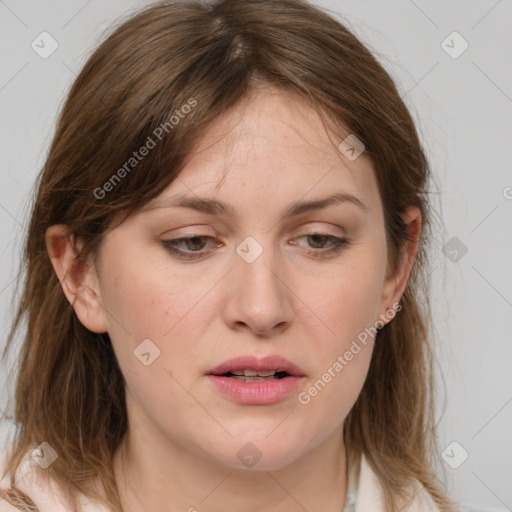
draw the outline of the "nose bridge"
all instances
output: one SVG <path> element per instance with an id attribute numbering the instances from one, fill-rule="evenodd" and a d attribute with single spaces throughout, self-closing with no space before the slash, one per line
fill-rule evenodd
<path id="1" fill-rule="evenodd" d="M 281 286 L 276 266 L 280 266 L 276 258 L 272 237 L 268 235 L 266 236 L 258 236 L 258 239 L 251 236 L 246 237 L 237 247 L 236 251 L 239 257 L 237 264 L 240 268 L 240 275 L 245 284 L 243 285 L 251 288 L 253 294 L 270 294 L 266 300 L 273 300 L 279 295 Z"/>
<path id="2" fill-rule="evenodd" d="M 233 321 L 245 323 L 254 330 L 261 333 L 272 329 L 275 325 L 290 321 L 292 316 L 292 310 L 284 280 L 282 260 L 275 252 L 272 236 L 262 236 L 257 238 L 249 236 L 240 243 L 236 249 L 237 255 L 235 265 L 235 282 L 231 289 L 230 305 L 229 310 Z"/>

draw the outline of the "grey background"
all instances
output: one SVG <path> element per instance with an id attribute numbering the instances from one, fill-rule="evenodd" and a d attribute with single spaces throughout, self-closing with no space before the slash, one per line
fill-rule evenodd
<path id="1" fill-rule="evenodd" d="M 447 462 L 440 461 L 439 474 L 453 497 L 468 506 L 512 511 L 512 346 L 509 334 L 512 330 L 512 245 L 511 241 L 512 201 L 511 148 L 512 78 L 510 70 L 512 6 L 511 0 L 484 1 L 340 0 L 316 2 L 337 14 L 374 51 L 398 83 L 407 104 L 413 111 L 437 177 L 438 191 L 431 195 L 443 224 L 435 232 L 431 250 L 433 294 L 436 336 L 434 341 L 446 387 L 439 386 L 439 442 Z M 111 22 L 148 2 L 138 1 L 72 1 L 0 0 L 0 110 L 1 114 L 0 267 L 0 310 L 4 340 L 12 317 L 11 300 L 17 275 L 20 246 L 27 219 L 30 194 L 52 135 L 57 114 L 67 90 L 92 49 Z M 56 51 L 44 60 L 31 47 L 31 43 L 45 30 L 59 43 Z M 2 367 L 0 407 L 4 408 L 13 384 Z M 455 59 L 444 50 L 448 44 L 453 52 L 463 48 L 457 36 L 445 39 L 456 30 L 470 47 Z"/>

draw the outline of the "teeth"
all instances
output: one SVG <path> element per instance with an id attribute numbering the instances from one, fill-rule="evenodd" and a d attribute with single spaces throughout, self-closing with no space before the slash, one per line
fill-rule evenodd
<path id="1" fill-rule="evenodd" d="M 259 382 L 271 380 L 277 380 L 277 377 L 273 376 L 266 377 L 254 376 L 243 376 L 233 375 L 235 376 L 231 377 L 232 379 L 244 382 Z"/>
<path id="2" fill-rule="evenodd" d="M 274 375 L 278 371 L 266 371 L 246 370 L 232 370 L 230 373 L 237 376 L 254 377 L 258 376 L 261 377 L 269 377 Z"/>
<path id="3" fill-rule="evenodd" d="M 257 375 L 263 377 L 267 377 L 275 375 L 278 372 L 274 371 L 259 371 L 258 370 Z M 248 375 L 247 373 L 244 375 Z"/>

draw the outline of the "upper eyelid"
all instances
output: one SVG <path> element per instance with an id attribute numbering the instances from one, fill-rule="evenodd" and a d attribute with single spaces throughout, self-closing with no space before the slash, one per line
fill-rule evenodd
<path id="1" fill-rule="evenodd" d="M 327 224 L 331 226 L 331 229 L 337 230 L 337 233 L 329 233 L 328 228 L 316 226 L 312 226 L 308 228 L 304 228 L 306 232 L 297 236 L 304 236 L 314 234 L 320 234 L 329 236 L 342 237 L 346 236 L 346 229 L 338 225 L 329 222 L 321 221 L 311 221 L 323 225 Z M 201 233 L 199 231 L 208 229 L 204 226 L 198 227 L 192 226 L 187 226 L 164 232 L 170 237 L 172 232 L 176 237 L 172 239 L 193 237 L 197 236 L 204 237 L 210 237 L 214 238 L 218 235 L 209 233 Z M 188 230 L 188 232 L 180 233 L 175 233 L 175 231 L 180 231 L 183 230 Z M 233 234 L 233 230 L 228 229 L 229 234 Z M 302 227 L 297 229 L 302 231 Z M 296 228 L 291 231 L 296 231 Z"/>
<path id="2" fill-rule="evenodd" d="M 208 238 L 214 240 L 218 237 L 215 235 L 199 233 L 187 233 L 182 235 L 176 236 L 172 238 L 163 238 L 162 241 L 178 241 L 187 240 L 195 238 Z M 307 236 L 323 236 L 335 238 L 349 238 L 344 233 L 334 234 L 330 233 L 320 230 L 314 230 L 308 232 L 302 233 L 295 236 L 294 238 L 301 238 Z"/>

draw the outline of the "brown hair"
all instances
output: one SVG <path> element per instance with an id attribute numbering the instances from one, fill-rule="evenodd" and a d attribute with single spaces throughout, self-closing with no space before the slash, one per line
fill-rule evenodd
<path id="1" fill-rule="evenodd" d="M 112 457 L 127 428 L 123 378 L 107 334 L 94 334 L 81 324 L 63 292 L 46 250 L 45 231 L 52 224 L 67 224 L 72 235 L 85 241 L 79 258 L 94 257 L 114 218 L 133 214 L 161 192 L 178 176 L 196 142 L 215 118 L 245 98 L 256 85 L 272 85 L 308 102 L 337 133 L 355 133 L 373 162 L 383 205 L 390 262 L 397 265 L 399 252 L 407 238 L 400 215 L 409 204 L 419 207 L 423 221 L 418 253 L 402 301 L 402 311 L 379 332 L 366 382 L 345 422 L 344 437 L 350 462 L 364 453 L 383 486 L 387 510 L 398 510 L 397 495 L 409 500 L 404 489 L 412 477 L 420 481 L 443 512 L 452 511 L 454 504 L 447 498 L 435 476 L 433 455 L 437 455 L 432 381 L 434 356 L 429 342 L 430 314 L 428 304 L 425 242 L 429 240 L 430 213 L 427 198 L 430 170 L 413 121 L 390 76 L 367 48 L 344 25 L 320 9 L 301 0 L 228 0 L 212 2 L 188 1 L 158 3 L 140 11 L 118 26 L 90 57 L 71 88 L 62 111 L 44 168 L 39 177 L 21 265 L 25 273 L 24 287 L 3 357 L 25 317 L 27 324 L 19 361 L 14 413 L 18 429 L 5 471 L 15 471 L 28 448 L 45 440 L 60 454 L 47 471 L 75 497 L 78 490 L 100 500 L 101 495 L 87 483 L 96 478 L 103 486 L 108 506 L 121 509 L 112 469 Z M 164 125 L 167 129 L 152 151 L 122 180 L 112 179 L 117 170 Z M 179 123 L 169 123 L 172 113 L 179 117 Z M 180 116 L 186 104 L 195 106 Z"/>

